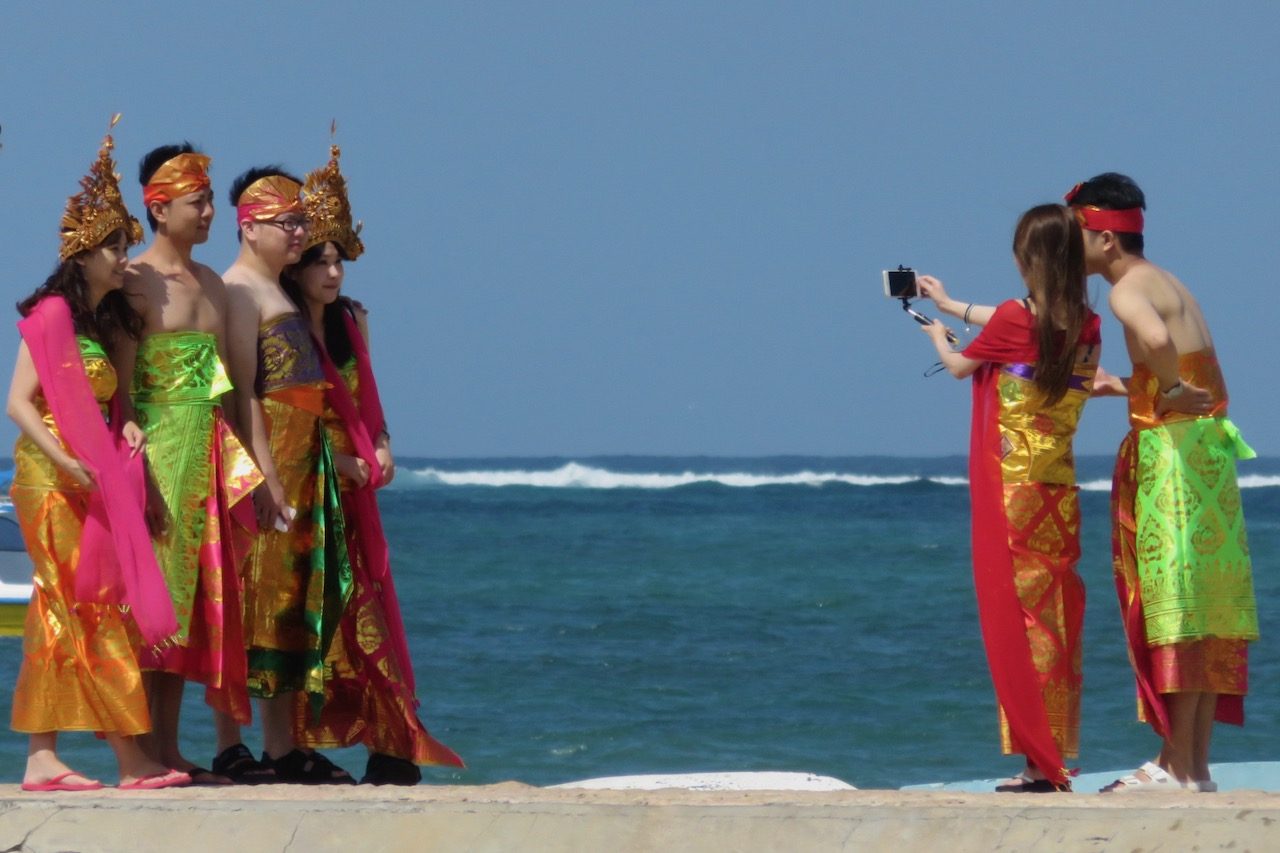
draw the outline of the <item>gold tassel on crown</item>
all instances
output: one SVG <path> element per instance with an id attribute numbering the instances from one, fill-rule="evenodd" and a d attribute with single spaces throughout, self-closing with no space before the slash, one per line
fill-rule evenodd
<path id="1" fill-rule="evenodd" d="M 351 211 L 347 193 L 346 181 L 339 169 L 340 147 L 331 143 L 331 159 L 324 168 L 313 171 L 307 175 L 304 188 L 304 208 L 309 225 L 309 229 L 304 249 L 327 242 L 332 242 L 340 248 L 346 260 L 355 260 L 365 249 L 359 237 L 362 223 L 353 228 Z M 335 122 L 331 127 L 331 135 L 336 129 Z"/>
<path id="2" fill-rule="evenodd" d="M 139 243 L 144 239 L 141 225 L 126 209 L 119 187 L 119 175 L 114 172 L 115 164 L 111 156 L 114 145 L 110 132 L 121 117 L 119 113 L 112 117 L 97 159 L 91 166 L 88 175 L 81 179 L 81 192 L 69 198 L 61 222 L 61 236 L 60 259 L 65 260 L 83 251 L 93 249 L 102 244 L 110 234 L 119 229 L 123 229 L 130 246 Z"/>

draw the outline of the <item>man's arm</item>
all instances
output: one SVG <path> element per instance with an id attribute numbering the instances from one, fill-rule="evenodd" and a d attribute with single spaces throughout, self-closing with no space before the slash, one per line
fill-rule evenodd
<path id="1" fill-rule="evenodd" d="M 1159 380 L 1159 393 L 1155 409 L 1157 416 L 1172 411 L 1193 414 L 1202 414 L 1211 410 L 1213 403 L 1212 396 L 1208 391 L 1181 380 L 1178 366 L 1179 354 L 1165 322 L 1148 298 L 1135 287 L 1118 284 L 1113 286 L 1109 296 L 1109 303 L 1112 311 L 1125 328 L 1142 361 Z"/>
<path id="2" fill-rule="evenodd" d="M 1161 392 L 1167 391 L 1179 383 L 1178 353 L 1163 319 L 1145 295 L 1135 288 L 1119 284 L 1110 289 L 1109 304 L 1115 316 L 1123 325 L 1142 356 L 1142 360 L 1159 380 Z"/>
<path id="3" fill-rule="evenodd" d="M 234 389 L 236 428 L 241 436 L 248 438 L 247 447 L 265 478 L 264 486 L 255 490 L 254 498 L 260 524 L 272 526 L 283 517 L 284 493 L 270 453 L 270 446 L 263 409 L 255 393 L 259 314 L 257 299 L 249 286 L 241 283 L 227 284 L 227 349 L 229 373 Z"/>
<path id="4" fill-rule="evenodd" d="M 228 343 L 228 333 L 229 301 L 227 288 L 221 277 L 205 266 L 200 272 L 202 288 L 213 306 L 216 316 L 214 332 L 218 357 L 226 367 L 233 386 L 238 388 L 239 384 L 231 373 Z M 240 430 L 236 397 L 234 392 L 224 394 L 220 402 L 223 409 L 224 418 L 244 445 L 248 444 L 246 437 Z M 255 372 L 256 370 L 256 337 L 255 339 Z"/>

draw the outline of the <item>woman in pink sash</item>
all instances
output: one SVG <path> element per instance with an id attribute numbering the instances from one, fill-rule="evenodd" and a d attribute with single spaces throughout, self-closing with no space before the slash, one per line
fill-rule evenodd
<path id="1" fill-rule="evenodd" d="M 22 789 L 32 791 L 81 791 L 102 788 L 102 784 L 72 770 L 56 755 L 57 736 L 60 731 L 89 731 L 101 733 L 117 755 L 120 789 L 137 790 L 188 784 L 190 777 L 147 759 L 135 738 L 151 729 L 134 645 L 135 637 L 150 647 L 162 646 L 178 629 L 150 544 L 144 513 L 144 475 L 139 454 L 144 437 L 136 424 L 108 420 L 117 382 L 106 351 L 119 336 L 138 334 L 139 323 L 120 293 L 129 245 L 141 239 L 141 228 L 124 208 L 113 169 L 111 136 L 107 136 L 97 161 L 63 216 L 59 265 L 43 285 L 19 304 L 21 340 L 8 399 L 8 413 L 22 431 L 14 451 L 15 469 L 11 497 L 34 568 L 33 592 L 25 623 L 23 658 L 14 694 L 12 727 L 31 736 Z"/>
<path id="2" fill-rule="evenodd" d="M 939 280 L 921 277 L 921 291 L 947 313 L 985 328 L 963 352 L 952 351 L 941 322 L 926 327 L 946 368 L 957 378 L 973 376 L 973 406 L 969 468 L 972 521 L 972 555 L 980 625 L 998 704 L 1002 752 L 1026 756 L 1025 770 L 997 787 L 996 791 L 1033 793 L 1071 790 L 1065 760 L 1077 756 L 1081 685 L 1081 634 L 1084 610 L 1084 586 L 1075 568 L 1080 556 L 1080 522 L 1072 443 L 1081 411 L 1090 394 L 1100 351 L 1100 320 L 1087 304 L 1082 234 L 1072 212 L 1060 205 L 1042 205 L 1025 212 L 1016 226 L 1012 251 L 1030 295 L 989 308 L 950 299 Z"/>
<path id="3" fill-rule="evenodd" d="M 298 263 L 285 270 L 285 287 L 309 321 L 328 382 L 324 420 L 339 474 L 354 587 L 325 664 L 333 669 L 322 710 L 316 716 L 300 701 L 294 729 L 298 744 L 309 749 L 364 744 L 371 753 L 362 783 L 414 785 L 422 778 L 418 765 L 464 766 L 459 756 L 431 736 L 418 717 L 414 677 L 374 490 L 390 482 L 395 472 L 388 434 L 368 353 L 365 312 L 341 294 L 344 261 L 353 261 L 364 249 L 353 225 L 344 181 L 338 166 L 339 149 L 334 145 L 329 165 L 308 175 L 304 193 L 309 226 L 306 249 Z"/>

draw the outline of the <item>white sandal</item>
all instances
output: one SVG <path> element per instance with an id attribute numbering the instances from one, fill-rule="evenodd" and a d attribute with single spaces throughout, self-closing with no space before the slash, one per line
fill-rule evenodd
<path id="1" fill-rule="evenodd" d="M 1152 792 L 1167 791 L 1178 791 L 1187 790 L 1185 786 L 1153 762 L 1148 762 L 1143 765 L 1133 774 L 1128 775 L 1100 789 L 1101 793 Z M 1147 778 L 1143 779 L 1139 777 L 1138 773 L 1144 774 Z"/>

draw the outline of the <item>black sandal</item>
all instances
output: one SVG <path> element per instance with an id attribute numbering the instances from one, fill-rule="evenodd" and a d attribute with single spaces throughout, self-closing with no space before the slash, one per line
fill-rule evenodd
<path id="1" fill-rule="evenodd" d="M 280 758 L 272 759 L 264 751 L 261 762 L 266 766 L 274 769 L 278 781 L 282 783 L 320 785 L 332 784 L 345 785 L 353 785 L 357 782 L 347 771 L 334 764 L 319 752 L 306 753 L 299 749 L 295 749 Z"/>
<path id="2" fill-rule="evenodd" d="M 273 769 L 255 759 L 247 747 L 241 743 L 227 748 L 217 755 L 212 762 L 212 773 L 229 778 L 236 784 L 246 785 L 272 784 L 279 781 Z"/>
<path id="3" fill-rule="evenodd" d="M 1052 793 L 1060 791 L 1070 792 L 1071 788 L 1069 782 L 1061 789 L 1048 779 L 1033 779 L 1022 773 L 1012 779 L 1008 783 L 997 785 L 994 790 L 1001 793 Z"/>
<path id="4" fill-rule="evenodd" d="M 360 779 L 360 784 L 413 786 L 420 783 L 422 776 L 420 768 L 409 760 L 381 753 L 372 753 L 369 757 L 364 776 Z"/>

